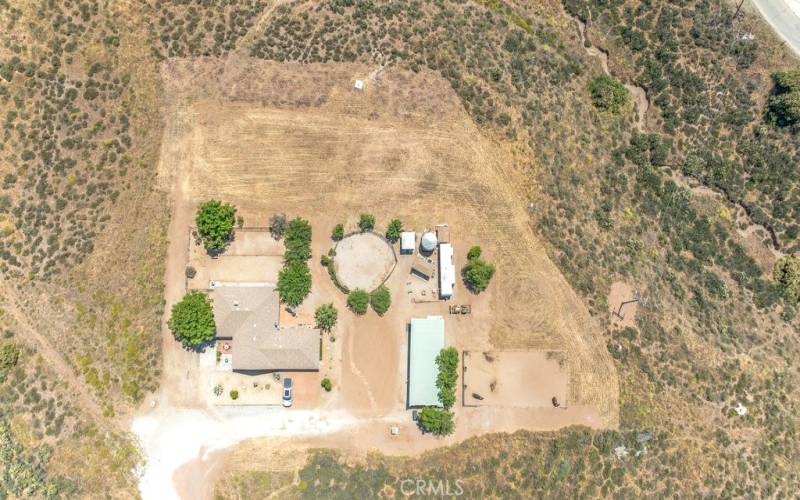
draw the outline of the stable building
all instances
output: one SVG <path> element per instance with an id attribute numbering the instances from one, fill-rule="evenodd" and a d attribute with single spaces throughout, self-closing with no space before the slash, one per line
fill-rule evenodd
<path id="1" fill-rule="evenodd" d="M 429 316 L 425 318 L 412 318 L 409 326 L 408 355 L 407 408 L 418 408 L 426 406 L 441 406 L 438 395 L 438 389 L 436 383 L 438 375 L 438 368 L 436 364 L 436 358 L 444 347 L 444 320 L 442 316 Z"/>

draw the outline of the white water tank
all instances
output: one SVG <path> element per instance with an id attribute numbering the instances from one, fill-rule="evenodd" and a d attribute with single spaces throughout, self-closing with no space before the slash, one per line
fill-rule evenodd
<path id="1" fill-rule="evenodd" d="M 421 247 L 423 251 L 428 252 L 432 252 L 436 248 L 437 244 L 437 239 L 435 234 L 431 232 L 427 232 L 422 235 L 421 240 Z"/>

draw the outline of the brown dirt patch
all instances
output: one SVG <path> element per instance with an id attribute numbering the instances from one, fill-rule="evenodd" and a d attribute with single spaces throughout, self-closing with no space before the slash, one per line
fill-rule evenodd
<path id="1" fill-rule="evenodd" d="M 623 302 L 629 301 L 634 298 L 634 288 L 629 284 L 622 282 L 614 282 L 609 293 L 607 302 L 609 306 L 609 311 L 612 324 L 621 328 L 634 326 L 636 313 L 639 305 L 637 302 L 630 303 L 623 305 Z"/>
<path id="2" fill-rule="evenodd" d="M 334 263 L 338 279 L 351 290 L 358 288 L 371 291 L 378 287 L 389 275 L 392 271 L 396 262 L 393 250 L 383 238 L 372 233 L 367 232 L 354 234 L 346 237 L 336 245 L 336 254 L 334 258 Z"/>
<path id="3" fill-rule="evenodd" d="M 457 334 L 493 349 L 562 350 L 567 355 L 571 404 L 596 409 L 593 426 L 616 426 L 618 421 L 618 380 L 599 327 L 531 232 L 525 189 L 531 178 L 517 169 L 513 154 L 483 136 L 466 114 L 450 88 L 439 76 L 423 70 L 418 74 L 387 69 L 361 93 L 352 89 L 353 80 L 368 74 L 372 68 L 355 65 L 296 65 L 247 60 L 240 67 L 207 60 L 169 60 L 163 69 L 167 123 L 160 178 L 173 186 L 180 205 L 190 208 L 212 196 L 234 203 L 246 220 L 261 220 L 276 211 L 311 219 L 315 234 L 313 266 L 314 289 L 301 310 L 308 312 L 321 303 L 333 301 L 341 307 L 345 298 L 333 286 L 316 259 L 333 244 L 326 238 L 335 223 L 346 222 L 361 211 L 370 210 L 380 223 L 399 216 L 406 227 L 422 228 L 437 222 L 449 223 L 458 259 L 474 244 L 480 244 L 498 270 L 489 292 L 476 300 L 490 300 L 484 317 L 448 318 L 448 343 Z M 404 324 L 411 316 L 428 314 L 424 307 L 402 306 L 407 276 L 395 271 L 388 281 L 394 305 L 386 317 L 351 318 L 342 306 L 336 356 L 341 356 L 342 400 L 358 400 L 369 408 L 396 408 L 403 400 L 402 361 Z M 456 288 L 456 302 L 474 300 L 459 281 Z M 447 315 L 436 303 L 430 313 Z M 356 391 L 360 396 L 347 396 L 347 390 Z"/>

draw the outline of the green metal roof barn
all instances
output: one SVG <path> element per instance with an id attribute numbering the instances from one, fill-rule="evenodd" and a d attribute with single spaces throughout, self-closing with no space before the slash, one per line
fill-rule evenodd
<path id="1" fill-rule="evenodd" d="M 430 316 L 426 318 L 413 318 L 410 323 L 409 336 L 408 385 L 408 407 L 441 406 L 438 396 L 438 390 L 436 383 L 438 369 L 435 359 L 444 347 L 444 319 L 440 316 Z"/>

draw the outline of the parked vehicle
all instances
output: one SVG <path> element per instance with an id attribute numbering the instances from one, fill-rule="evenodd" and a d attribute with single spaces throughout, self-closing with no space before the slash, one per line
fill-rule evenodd
<path id="1" fill-rule="evenodd" d="M 293 401 L 292 397 L 292 393 L 293 383 L 291 378 L 283 378 L 283 394 L 282 403 L 284 407 L 288 407 L 292 406 Z"/>

